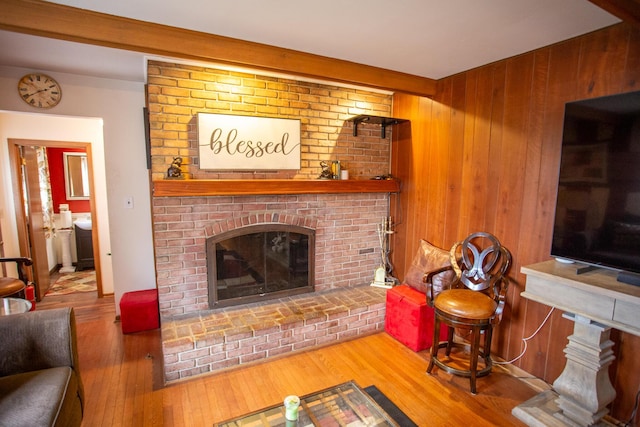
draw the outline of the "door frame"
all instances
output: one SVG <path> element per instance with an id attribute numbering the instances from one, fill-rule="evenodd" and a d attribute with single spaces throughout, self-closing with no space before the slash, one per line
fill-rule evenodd
<path id="1" fill-rule="evenodd" d="M 84 149 L 87 154 L 88 168 L 89 172 L 90 206 L 92 225 L 92 242 L 94 254 L 100 254 L 99 246 L 98 220 L 95 204 L 95 197 L 92 150 L 92 144 L 88 142 L 60 141 L 8 138 L 8 144 L 12 183 L 12 187 L 16 212 L 16 223 L 18 234 L 18 238 L 19 248 L 21 253 L 29 253 L 30 246 L 26 220 L 25 203 L 22 187 L 22 180 L 20 147 L 25 146 L 34 146 Z M 96 273 L 97 294 L 98 298 L 103 298 L 103 293 L 100 260 L 100 256 L 94 256 L 94 266 Z M 29 277 L 32 281 L 33 276 Z"/>

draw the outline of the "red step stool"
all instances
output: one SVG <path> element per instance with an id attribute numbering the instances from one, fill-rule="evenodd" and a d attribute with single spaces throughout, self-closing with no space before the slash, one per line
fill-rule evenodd
<path id="1" fill-rule="evenodd" d="M 159 314 L 157 289 L 148 289 L 150 290 L 135 291 L 124 293 L 119 303 L 122 332 L 126 334 L 136 332 L 155 329 L 159 328 Z"/>
<path id="2" fill-rule="evenodd" d="M 434 313 L 432 308 L 427 305 L 425 294 L 407 285 L 403 284 L 392 288 L 387 291 L 386 300 L 385 331 L 399 341 L 416 352 L 431 348 L 434 323 Z M 443 324 L 440 331 L 440 340 L 447 340 L 447 329 Z"/>

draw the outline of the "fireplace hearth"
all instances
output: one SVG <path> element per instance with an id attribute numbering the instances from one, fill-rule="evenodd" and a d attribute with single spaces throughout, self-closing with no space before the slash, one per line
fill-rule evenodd
<path id="1" fill-rule="evenodd" d="M 388 195 L 384 193 L 341 193 L 335 194 L 231 196 L 171 196 L 154 198 L 154 208 L 159 304 L 161 316 L 165 379 L 169 382 L 339 341 L 382 330 L 384 323 L 384 290 L 369 286 L 373 272 L 379 265 L 377 226 L 382 218 L 388 216 Z M 239 277 L 255 272 L 267 282 L 269 277 L 250 264 L 253 253 L 246 254 L 241 244 L 226 247 L 216 244 L 228 238 L 244 235 L 248 233 L 268 233 L 257 237 L 271 260 L 288 250 L 291 257 L 296 240 L 308 240 L 307 266 L 303 263 L 304 254 L 296 256 L 299 261 L 287 268 L 295 282 L 300 275 L 308 274 L 309 293 L 284 296 L 267 300 L 259 294 L 252 296 L 255 302 L 224 307 L 218 303 L 212 310 L 209 278 L 218 279 L 218 272 L 210 273 L 212 263 L 220 263 L 217 248 L 222 250 L 220 257 L 229 259 Z"/>
<path id="2" fill-rule="evenodd" d="M 262 224 L 243 227 L 207 238 L 206 244 L 209 298 L 209 308 L 216 308 L 272 299 L 314 291 L 314 257 L 315 235 L 314 230 L 298 226 L 283 224 Z"/>

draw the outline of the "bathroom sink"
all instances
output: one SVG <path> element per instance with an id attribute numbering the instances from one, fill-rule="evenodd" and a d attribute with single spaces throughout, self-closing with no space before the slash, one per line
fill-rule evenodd
<path id="1" fill-rule="evenodd" d="M 92 221 L 89 219 L 82 219 L 80 220 L 76 220 L 74 223 L 75 225 L 84 230 L 91 230 L 92 228 Z"/>

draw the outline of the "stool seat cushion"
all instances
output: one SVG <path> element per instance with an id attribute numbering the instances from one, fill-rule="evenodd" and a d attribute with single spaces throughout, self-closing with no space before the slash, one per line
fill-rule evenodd
<path id="1" fill-rule="evenodd" d="M 8 296 L 14 294 L 23 290 L 26 286 L 24 282 L 18 279 L 8 277 L 0 278 L 0 297 L 4 296 Z"/>
<path id="2" fill-rule="evenodd" d="M 497 307 L 497 303 L 487 295 L 481 292 L 474 291 L 467 289 L 452 289 L 443 291 L 435 298 L 434 303 L 435 308 L 440 311 L 457 317 L 477 320 L 484 319 L 489 319 L 495 314 Z"/>

